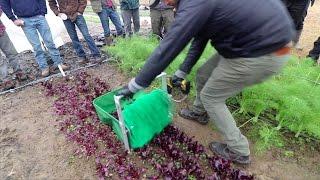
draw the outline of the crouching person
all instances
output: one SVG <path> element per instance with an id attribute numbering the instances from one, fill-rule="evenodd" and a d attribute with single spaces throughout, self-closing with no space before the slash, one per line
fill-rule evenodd
<path id="1" fill-rule="evenodd" d="M 176 73 L 175 81 L 181 81 L 188 74 L 199 59 L 209 41 L 215 48 L 217 53 L 198 69 L 196 80 L 197 88 L 196 100 L 192 109 L 182 109 L 179 114 L 183 117 L 204 124 L 211 119 L 223 137 L 225 142 L 211 142 L 208 147 L 216 154 L 234 162 L 245 164 L 250 163 L 250 152 L 248 140 L 241 132 L 226 105 L 226 100 L 235 95 L 247 87 L 262 82 L 273 75 L 279 72 L 288 61 L 290 48 L 288 46 L 294 35 L 293 25 L 284 7 L 279 0 L 269 0 L 265 1 L 249 0 L 225 1 L 197 0 L 164 0 L 169 5 L 178 5 L 176 17 L 170 29 L 148 60 L 138 75 L 119 91 L 118 95 L 129 97 L 138 91 L 149 86 L 156 76 L 163 72 L 181 51 L 193 40 L 186 58 L 180 69 Z"/>
<path id="2" fill-rule="evenodd" d="M 97 13 L 100 19 L 104 32 L 105 40 L 105 44 L 109 46 L 112 45 L 113 41 L 110 31 L 109 23 L 109 19 L 111 20 L 115 27 L 117 32 L 117 36 L 123 36 L 124 34 L 124 30 L 121 23 L 120 17 L 116 10 L 117 7 L 115 1 L 113 0 L 91 0 L 91 5 L 94 12 Z"/>
<path id="3" fill-rule="evenodd" d="M 76 27 L 77 26 L 82 34 L 91 52 L 92 61 L 96 62 L 101 60 L 100 52 L 95 43 L 89 32 L 86 22 L 83 16 L 83 14 L 87 4 L 87 0 L 49 0 L 49 5 L 53 12 L 58 16 L 62 18 L 65 26 L 70 37 L 72 41 L 73 47 L 76 51 L 77 55 L 80 59 L 79 63 L 82 64 L 89 62 L 89 61 L 79 39 L 77 34 Z"/>
<path id="4" fill-rule="evenodd" d="M 61 59 L 59 50 L 55 46 L 49 26 L 45 18 L 46 13 L 47 15 L 46 0 L 26 0 L 17 2 L 12 0 L 0 0 L 0 3 L 4 12 L 7 16 L 7 17 L 13 21 L 15 25 L 21 27 L 34 50 L 35 58 L 41 70 L 41 74 L 44 78 L 50 74 L 50 70 L 55 71 L 60 64 L 63 70 L 67 70 L 69 67 L 66 65 L 62 64 L 62 59 Z M 46 60 L 45 53 L 42 48 L 38 33 L 40 34 L 45 44 L 54 63 L 54 66 L 50 69 L 48 65 Z"/>

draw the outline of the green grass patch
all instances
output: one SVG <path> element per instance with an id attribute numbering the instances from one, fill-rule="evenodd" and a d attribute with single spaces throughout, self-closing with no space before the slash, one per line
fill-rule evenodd
<path id="1" fill-rule="evenodd" d="M 259 152 L 273 147 L 282 147 L 283 143 L 281 133 L 289 131 L 293 133 L 297 137 L 302 135 L 310 137 L 319 141 L 320 139 L 320 101 L 318 98 L 320 94 L 320 68 L 314 66 L 313 62 L 309 60 L 300 60 L 297 58 L 292 58 L 281 74 L 276 76 L 265 82 L 258 85 L 247 88 L 239 95 L 228 100 L 228 104 L 232 105 L 236 105 L 238 109 L 235 114 L 240 115 L 242 120 L 239 120 L 239 124 L 246 122 L 245 126 L 252 126 L 251 130 L 255 130 L 255 136 L 249 136 L 258 138 L 256 140 Z M 119 60 L 119 68 L 129 76 L 135 76 L 144 64 L 159 42 L 156 38 L 142 37 L 134 37 L 130 39 L 119 39 L 116 46 L 105 48 L 108 53 Z M 192 73 L 187 78 L 192 82 L 192 86 L 195 87 L 195 72 L 208 58 L 214 54 L 214 50 L 209 44 L 199 61 L 193 69 Z M 179 67 L 186 56 L 188 46 L 170 65 L 165 71 L 169 74 L 173 74 Z M 192 88 L 192 96 L 195 96 L 195 88 Z"/>

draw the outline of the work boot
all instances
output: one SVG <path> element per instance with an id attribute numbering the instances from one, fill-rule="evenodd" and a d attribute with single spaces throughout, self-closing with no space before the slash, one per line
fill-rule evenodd
<path id="1" fill-rule="evenodd" d="M 86 57 L 79 57 L 79 60 L 77 62 L 81 65 L 87 64 L 89 61 L 90 60 Z"/>
<path id="2" fill-rule="evenodd" d="M 216 155 L 221 156 L 221 157 L 234 162 L 241 164 L 246 164 L 244 165 L 250 164 L 251 161 L 249 156 L 242 156 L 238 154 L 233 152 L 228 148 L 227 144 L 217 142 L 213 142 L 209 144 L 209 146 L 210 150 L 214 152 Z"/>
<path id="3" fill-rule="evenodd" d="M 113 38 L 110 36 L 106 36 L 105 39 L 105 44 L 108 46 L 113 46 L 114 45 L 113 42 Z"/>
<path id="4" fill-rule="evenodd" d="M 27 80 L 28 78 L 26 74 L 20 69 L 15 72 L 15 77 L 16 75 L 17 80 L 21 82 Z"/>
<path id="5" fill-rule="evenodd" d="M 67 65 L 62 63 L 56 66 L 52 66 L 50 70 L 51 73 L 53 73 L 58 70 L 59 70 L 59 67 L 58 66 L 60 65 L 63 71 L 69 70 L 71 68 Z"/>
<path id="6" fill-rule="evenodd" d="M 182 118 L 195 121 L 203 125 L 206 125 L 209 121 L 209 117 L 207 113 L 206 112 L 204 113 L 198 113 L 188 109 L 182 109 L 179 113 L 179 114 Z"/>
<path id="7" fill-rule="evenodd" d="M 8 81 L 5 81 L 2 83 L 0 87 L 2 87 L 0 88 L 4 90 L 4 91 L 15 88 L 16 85 L 14 81 L 10 80 L 6 80 Z"/>
<path id="8" fill-rule="evenodd" d="M 50 68 L 48 67 L 44 69 L 43 69 L 41 73 L 42 78 L 43 77 L 46 77 L 50 75 Z"/>

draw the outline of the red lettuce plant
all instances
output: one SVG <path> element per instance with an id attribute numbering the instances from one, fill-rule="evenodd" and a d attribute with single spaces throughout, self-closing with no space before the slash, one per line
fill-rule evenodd
<path id="1" fill-rule="evenodd" d="M 122 143 L 118 140 L 110 127 L 100 123 L 92 104 L 93 99 L 111 90 L 108 84 L 97 78 L 93 78 L 85 72 L 81 72 L 75 76 L 75 79 L 67 82 L 69 83 L 59 83 L 45 82 L 42 84 L 45 88 L 46 96 L 51 96 L 56 98 L 53 105 L 55 114 L 59 117 L 57 121 L 57 126 L 60 131 L 65 134 L 67 140 L 76 144 L 75 154 L 83 157 L 95 159 L 97 176 L 101 179 L 116 177 L 129 180 L 134 179 L 166 179 L 170 180 L 191 179 L 206 179 L 210 180 L 231 179 L 249 180 L 254 178 L 240 170 L 232 168 L 230 162 L 218 157 L 214 157 L 210 156 L 205 152 L 205 148 L 199 143 L 174 126 L 169 126 L 146 147 L 138 150 L 130 156 L 124 149 Z M 146 175 L 147 171 L 151 165 L 159 175 Z M 137 165 L 136 161 L 131 159 L 136 155 L 145 163 Z M 117 118 L 117 113 L 111 114 Z"/>

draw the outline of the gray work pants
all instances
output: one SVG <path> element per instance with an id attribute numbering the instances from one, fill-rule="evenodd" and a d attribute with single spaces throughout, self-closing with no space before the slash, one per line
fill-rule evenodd
<path id="1" fill-rule="evenodd" d="M 248 139 L 242 134 L 237 126 L 235 121 L 227 107 L 225 101 L 230 97 L 234 96 L 246 87 L 259 83 L 265 80 L 269 77 L 281 71 L 282 67 L 287 63 L 289 55 L 281 56 L 272 55 L 272 54 L 255 58 L 247 58 L 227 59 L 218 54 L 216 54 L 198 69 L 196 78 L 197 90 L 197 95 L 194 104 L 194 110 L 198 112 L 204 112 L 206 111 L 223 137 L 225 142 L 232 151 L 246 157 L 250 154 Z"/>
<path id="2" fill-rule="evenodd" d="M 134 30 L 135 31 L 133 32 L 138 33 L 140 29 L 140 24 L 139 9 L 136 9 L 132 10 L 121 10 L 123 22 L 124 22 L 125 30 L 125 31 L 127 35 L 131 35 L 133 34 L 131 25 L 133 20 Z M 131 20 L 132 18 L 132 22 Z"/>
<path id="3" fill-rule="evenodd" d="M 150 12 L 151 21 L 152 29 L 153 33 L 161 37 L 162 37 L 162 29 L 164 34 L 168 31 L 171 24 L 174 20 L 174 14 L 173 9 L 167 9 L 163 10 L 151 9 Z"/>
<path id="4" fill-rule="evenodd" d="M 8 72 L 8 64 L 9 66 L 9 67 L 13 68 L 14 72 L 20 69 L 19 63 L 17 57 L 18 54 L 7 33 L 6 32 L 2 35 L 4 36 L 0 36 L 0 48 L 6 57 L 7 58 L 3 58 L 0 53 L 0 80 L 2 80 L 6 79 Z"/>

